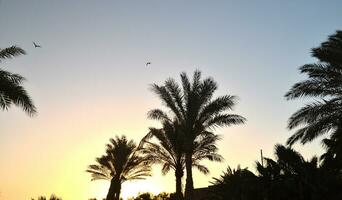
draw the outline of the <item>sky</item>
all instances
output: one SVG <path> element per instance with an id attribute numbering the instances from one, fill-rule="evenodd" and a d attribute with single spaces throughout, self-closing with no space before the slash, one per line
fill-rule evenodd
<path id="1" fill-rule="evenodd" d="M 294 83 L 305 78 L 297 69 L 303 64 L 317 62 L 310 55 L 310 49 L 317 46 L 342 26 L 342 1 L 246 1 L 206 1 L 202 0 L 176 1 L 146 0 L 142 1 L 86 0 L 0 0 L 0 49 L 16 44 L 26 50 L 28 54 L 0 63 L 0 68 L 26 76 L 25 86 L 38 109 L 38 115 L 30 118 L 21 109 L 13 107 L 7 111 L 0 112 L 0 199 L 12 200 L 25 199 L 54 193 L 66 200 L 105 197 L 109 184 L 104 181 L 90 181 L 90 175 L 85 172 L 88 165 L 94 163 L 94 159 L 104 153 L 105 145 L 115 135 L 124 135 L 138 142 L 147 132 L 148 127 L 160 125 L 146 118 L 146 113 L 153 108 L 162 108 L 160 101 L 149 89 L 151 83 L 162 84 L 169 76 L 179 80 L 179 74 L 184 71 L 191 76 L 194 70 L 200 69 L 205 77 L 212 76 L 220 85 L 215 96 L 227 94 L 236 95 L 240 98 L 233 112 L 246 117 L 248 121 L 243 125 L 215 130 L 224 137 L 218 145 L 225 161 L 221 163 L 206 163 L 211 172 L 208 176 L 195 172 L 194 177 L 195 187 L 205 187 L 229 165 L 234 168 L 239 164 L 255 172 L 255 161 L 260 159 L 260 148 L 266 157 L 272 157 L 275 143 L 284 143 L 293 132 L 286 129 L 287 118 L 308 100 L 287 101 L 283 96 Z M 160 167 L 155 166 L 153 176 L 142 181 L 124 183 L 122 194 L 124 198 L 146 191 L 157 193 L 162 191 L 173 192 L 176 187 L 172 171 L 166 176 L 161 176 Z M 323 152 L 319 140 L 304 146 L 294 145 L 307 159 Z M 43 48 L 33 48 L 32 41 L 40 44 Z M 153 63 L 148 67 L 144 66 L 147 61 Z"/>

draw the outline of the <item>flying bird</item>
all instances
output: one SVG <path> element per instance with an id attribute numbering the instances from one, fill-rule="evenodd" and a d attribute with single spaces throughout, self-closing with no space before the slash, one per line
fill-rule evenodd
<path id="1" fill-rule="evenodd" d="M 151 64 L 151 62 L 147 62 L 146 65 L 147 66 Z"/>
<path id="2" fill-rule="evenodd" d="M 33 43 L 34 47 L 37 48 L 41 48 L 41 45 L 39 45 L 34 42 Z"/>

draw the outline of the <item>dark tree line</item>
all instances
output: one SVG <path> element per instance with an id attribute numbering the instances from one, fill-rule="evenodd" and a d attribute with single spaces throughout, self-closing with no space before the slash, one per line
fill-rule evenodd
<path id="1" fill-rule="evenodd" d="M 219 178 L 214 179 L 214 186 L 212 192 L 206 199 L 247 200 L 271 200 L 275 199 L 282 200 L 317 200 L 326 199 L 333 200 L 342 199 L 342 179 L 341 175 L 325 168 L 323 164 L 319 164 L 317 156 L 309 160 L 305 160 L 300 153 L 287 146 L 280 145 L 275 145 L 275 159 L 265 158 L 264 166 L 258 162 L 256 164 L 257 173 L 255 174 L 246 168 L 242 169 L 239 167 L 233 170 L 228 167 L 227 171 L 222 174 Z"/>

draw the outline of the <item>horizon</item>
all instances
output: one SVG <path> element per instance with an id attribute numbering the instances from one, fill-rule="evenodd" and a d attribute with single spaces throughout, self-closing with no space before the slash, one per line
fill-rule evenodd
<path id="1" fill-rule="evenodd" d="M 112 1 L 54 1 L 34 0 L 30 1 L 2 0 L 0 4 L 1 48 L 17 45 L 25 50 L 28 54 L 0 63 L 1 68 L 24 76 L 27 80 L 24 84 L 37 107 L 38 113 L 35 117 L 28 117 L 20 108 L 12 107 L 7 111 L 0 112 L 0 119 L 3 123 L 0 129 L 0 159 L 1 165 L 0 199 L 13 200 L 35 198 L 40 195 L 49 195 L 53 193 L 67 200 L 105 197 L 110 183 L 102 181 L 91 181 L 85 169 L 105 152 L 105 146 L 114 135 L 124 135 L 138 143 L 151 127 L 160 127 L 159 122 L 147 119 L 147 112 L 153 108 L 163 108 L 158 97 L 149 90 L 151 83 L 162 84 L 169 76 L 179 81 L 179 74 L 184 71 L 191 77 L 194 70 L 199 69 L 204 77 L 212 77 L 219 84 L 215 96 L 226 94 L 239 96 L 239 100 L 232 112 L 248 118 L 245 125 L 235 126 L 214 130 L 223 137 L 218 145 L 220 154 L 226 159 L 221 163 L 212 163 L 205 161 L 211 173 L 206 176 L 194 170 L 195 188 L 208 186 L 213 177 L 218 177 L 229 166 L 236 168 L 238 164 L 255 172 L 255 161 L 260 160 L 260 148 L 266 157 L 273 158 L 274 144 L 283 144 L 293 132 L 286 129 L 288 117 L 305 103 L 306 99 L 287 101 L 284 96 L 291 86 L 306 76 L 299 74 L 298 67 L 318 61 L 311 57 L 311 49 L 318 46 L 342 26 L 341 2 L 333 1 L 328 4 L 322 1 L 282 2 L 262 1 L 258 3 L 245 1 L 218 1 L 214 3 L 203 1 L 165 1 L 150 0 L 142 2 Z M 160 166 L 153 166 L 153 175 L 145 180 L 125 183 L 122 188 L 122 195 L 125 199 L 139 192 L 173 192 L 175 188 L 173 171 L 163 177 Z M 308 159 L 323 152 L 320 140 L 305 145 L 297 144 L 293 146 Z M 39 44 L 43 48 L 35 48 L 31 42 Z"/>

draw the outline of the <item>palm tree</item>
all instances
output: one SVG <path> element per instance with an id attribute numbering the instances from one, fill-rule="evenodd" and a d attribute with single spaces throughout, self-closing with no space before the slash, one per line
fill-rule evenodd
<path id="1" fill-rule="evenodd" d="M 323 190 L 326 176 L 325 172 L 319 169 L 317 157 L 313 157 L 310 161 L 306 161 L 301 154 L 290 147 L 288 147 L 281 145 L 275 145 L 275 154 L 276 160 L 265 158 L 265 162 L 266 166 L 263 166 L 257 161 L 257 170 L 260 176 L 261 184 L 263 187 L 265 199 L 296 199 L 300 200 L 307 199 L 324 199 Z"/>
<path id="2" fill-rule="evenodd" d="M 167 121 L 163 121 L 163 128 L 158 129 L 156 128 L 151 128 L 148 134 L 143 138 L 142 142 L 143 152 L 148 155 L 153 162 L 162 165 L 162 172 L 164 175 L 170 171 L 170 169 L 175 170 L 176 184 L 176 199 L 183 199 L 182 190 L 182 178 L 184 174 L 185 164 L 185 155 L 182 135 L 180 131 L 180 124 L 176 121 L 171 122 Z M 206 159 L 219 162 L 223 160 L 223 157 L 217 153 L 216 141 L 220 139 L 218 135 L 216 135 L 209 133 L 195 140 L 194 147 L 194 152 L 192 160 L 192 165 L 196 168 L 201 172 L 205 174 L 209 174 L 209 169 L 200 163 L 200 161 Z M 154 137 L 157 141 L 155 142 L 151 141 Z"/>
<path id="3" fill-rule="evenodd" d="M 27 92 L 22 85 L 23 81 L 25 81 L 25 78 L 18 74 L 14 74 L 4 70 L 0 69 L 0 107 L 2 110 L 6 110 L 13 104 L 22 108 L 25 112 L 31 116 L 36 113 L 36 109 L 30 97 Z M 4 49 L 0 49 L 0 62 L 5 59 L 13 58 L 14 57 L 25 54 L 24 50 L 16 46 L 12 46 Z"/>
<path id="4" fill-rule="evenodd" d="M 179 124 L 176 122 L 171 123 L 166 121 L 163 124 L 163 128 L 159 129 L 155 128 L 150 128 L 149 132 L 142 140 L 142 151 L 155 163 L 162 165 L 162 171 L 163 175 L 167 174 L 172 168 L 175 172 L 176 182 L 176 193 L 177 199 L 181 199 L 183 197 L 181 188 L 182 188 L 181 180 L 184 174 L 183 167 L 185 164 L 184 158 L 183 143 L 181 136 L 179 132 Z M 158 142 L 151 141 L 154 137 Z"/>
<path id="5" fill-rule="evenodd" d="M 110 185 L 106 200 L 119 200 L 121 188 L 121 184 L 126 181 L 143 179 L 147 176 L 151 176 L 151 168 L 149 158 L 143 155 L 140 150 L 136 145 L 133 140 L 129 140 L 129 142 L 125 136 L 117 137 L 110 139 L 110 143 L 106 147 L 106 154 L 96 159 L 97 164 L 89 165 L 86 171 L 91 173 L 92 179 L 90 180 L 110 180 Z"/>
<path id="6" fill-rule="evenodd" d="M 190 82 L 186 73 L 181 73 L 182 89 L 174 79 L 170 78 L 165 81 L 165 84 L 160 86 L 156 84 L 152 84 L 152 91 L 157 94 L 162 101 L 171 112 L 173 116 L 168 116 L 167 112 L 160 109 L 153 109 L 148 113 L 149 118 L 164 121 L 172 121 L 171 119 L 178 121 L 180 125 L 180 131 L 184 140 L 184 145 L 186 169 L 187 176 L 186 180 L 185 197 L 187 200 L 191 200 L 193 197 L 193 192 L 192 161 L 194 150 L 194 141 L 200 136 L 215 128 L 220 127 L 238 124 L 242 124 L 245 122 L 245 118 L 235 114 L 228 114 L 224 111 L 232 110 L 233 106 L 235 105 L 236 97 L 228 95 L 218 97 L 213 100 L 213 95 L 217 88 L 216 82 L 211 78 L 201 79 L 201 71 L 195 71 L 194 73 L 192 82 Z"/>
<path id="7" fill-rule="evenodd" d="M 319 136 L 329 133 L 330 135 L 330 139 L 338 138 L 342 133 L 342 51 L 342 31 L 338 31 L 333 35 L 331 35 L 327 41 L 321 44 L 321 46 L 312 50 L 312 56 L 318 59 L 318 63 L 303 65 L 305 66 L 300 67 L 300 72 L 307 75 L 309 79 L 296 83 L 285 96 L 288 99 L 296 99 L 302 97 L 316 97 L 317 99 L 313 102 L 301 108 L 290 117 L 288 124 L 288 128 L 291 129 L 301 127 L 288 139 L 287 144 L 291 145 L 298 141 L 304 144 L 313 140 Z"/>
<path id="8" fill-rule="evenodd" d="M 326 168 L 328 168 L 332 170 L 337 170 L 337 174 L 342 168 L 342 157 L 341 159 L 342 153 L 342 134 L 339 135 L 335 134 L 333 135 L 332 135 L 330 139 L 326 138 L 322 140 L 323 147 L 327 150 L 326 151 L 320 158 L 322 161 L 322 166 Z M 335 131 L 338 132 L 340 131 Z"/>
<path id="9" fill-rule="evenodd" d="M 227 170 L 218 178 L 214 178 L 213 182 L 215 191 L 214 193 L 220 197 L 220 199 L 229 200 L 248 200 L 250 199 L 257 200 L 261 199 L 257 176 L 246 168 L 242 168 L 238 165 L 237 169 L 232 169 L 228 166 Z"/>

